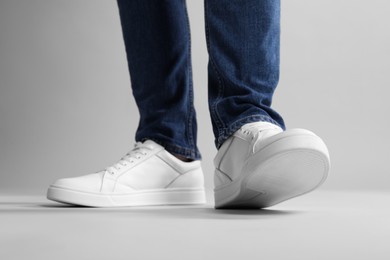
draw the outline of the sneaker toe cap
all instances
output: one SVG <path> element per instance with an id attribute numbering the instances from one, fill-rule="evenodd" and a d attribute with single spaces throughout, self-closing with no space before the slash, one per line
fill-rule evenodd
<path id="1" fill-rule="evenodd" d="M 73 178 L 66 178 L 60 179 L 54 182 L 51 186 L 54 187 L 74 190 L 88 192 L 99 192 L 101 189 L 103 176 L 103 172 L 99 172 L 101 173 L 95 173 Z"/>

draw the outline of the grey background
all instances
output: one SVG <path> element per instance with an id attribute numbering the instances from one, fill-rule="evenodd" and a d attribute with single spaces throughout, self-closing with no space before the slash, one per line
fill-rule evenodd
<path id="1" fill-rule="evenodd" d="M 138 121 L 138 112 L 132 96 L 116 2 L 111 0 L 0 0 L 0 193 L 18 194 L 22 193 L 44 195 L 49 184 L 57 178 L 75 176 L 96 171 L 115 162 L 133 146 L 134 136 Z M 282 2 L 281 80 L 274 98 L 274 108 L 284 116 L 288 128 L 300 127 L 310 129 L 322 137 L 328 145 L 331 154 L 332 168 L 330 177 L 321 189 L 352 190 L 389 189 L 390 179 L 387 164 L 389 159 L 388 114 L 390 106 L 388 101 L 390 80 L 388 75 L 390 66 L 389 51 L 390 42 L 389 17 L 390 2 L 383 0 L 365 1 L 361 0 L 327 1 L 294 0 Z M 209 197 L 211 197 L 213 168 L 212 160 L 216 152 L 214 145 L 207 105 L 207 55 L 204 28 L 203 1 L 187 1 L 191 23 L 195 99 L 198 116 L 199 144 L 204 159 L 203 164 Z"/>

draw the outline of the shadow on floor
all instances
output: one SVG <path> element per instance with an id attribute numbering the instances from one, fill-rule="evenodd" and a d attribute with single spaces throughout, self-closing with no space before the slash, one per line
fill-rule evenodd
<path id="1" fill-rule="evenodd" d="M 99 208 L 78 206 L 66 204 L 54 203 L 20 202 L 0 202 L 0 211 L 2 214 L 7 213 L 20 213 L 24 212 L 29 213 L 65 214 L 94 214 L 111 214 L 114 216 L 124 216 L 140 218 L 156 218 L 157 214 L 159 218 L 188 219 L 251 219 L 283 217 L 303 213 L 302 211 L 266 209 L 214 209 L 213 205 L 207 204 L 206 205 L 194 206 L 181 205 L 175 206 L 148 206 L 117 208 Z"/>

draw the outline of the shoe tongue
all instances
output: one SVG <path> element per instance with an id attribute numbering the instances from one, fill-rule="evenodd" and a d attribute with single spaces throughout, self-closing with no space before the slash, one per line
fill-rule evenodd
<path id="1" fill-rule="evenodd" d="M 259 131 L 267 130 L 274 129 L 272 130 L 277 130 L 281 131 L 282 129 L 278 126 L 269 122 L 262 121 L 260 122 L 256 122 L 245 124 L 243 127 L 242 125 L 242 129 L 252 131 L 258 132 Z"/>

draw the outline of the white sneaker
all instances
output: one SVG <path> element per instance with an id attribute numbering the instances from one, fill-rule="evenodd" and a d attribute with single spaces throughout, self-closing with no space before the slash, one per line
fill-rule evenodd
<path id="1" fill-rule="evenodd" d="M 47 194 L 48 199 L 60 202 L 79 205 L 98 207 L 136 206 L 151 205 L 199 204 L 205 203 L 204 178 L 201 166 L 200 161 L 184 162 L 178 159 L 167 151 L 160 145 L 150 140 L 143 142 L 135 143 L 135 147 L 117 162 L 113 165 L 99 172 L 86 175 L 80 177 L 60 179 L 55 182 L 49 188 Z"/>
<path id="2" fill-rule="evenodd" d="M 214 178 L 215 208 L 262 208 L 269 207 L 286 200 L 312 191 L 323 183 L 329 173 L 330 163 L 328 150 L 322 139 L 310 131 L 303 129 L 292 129 L 284 131 L 278 126 L 267 122 L 254 122 L 243 126 L 224 142 L 214 159 L 214 163 L 216 168 Z"/>

